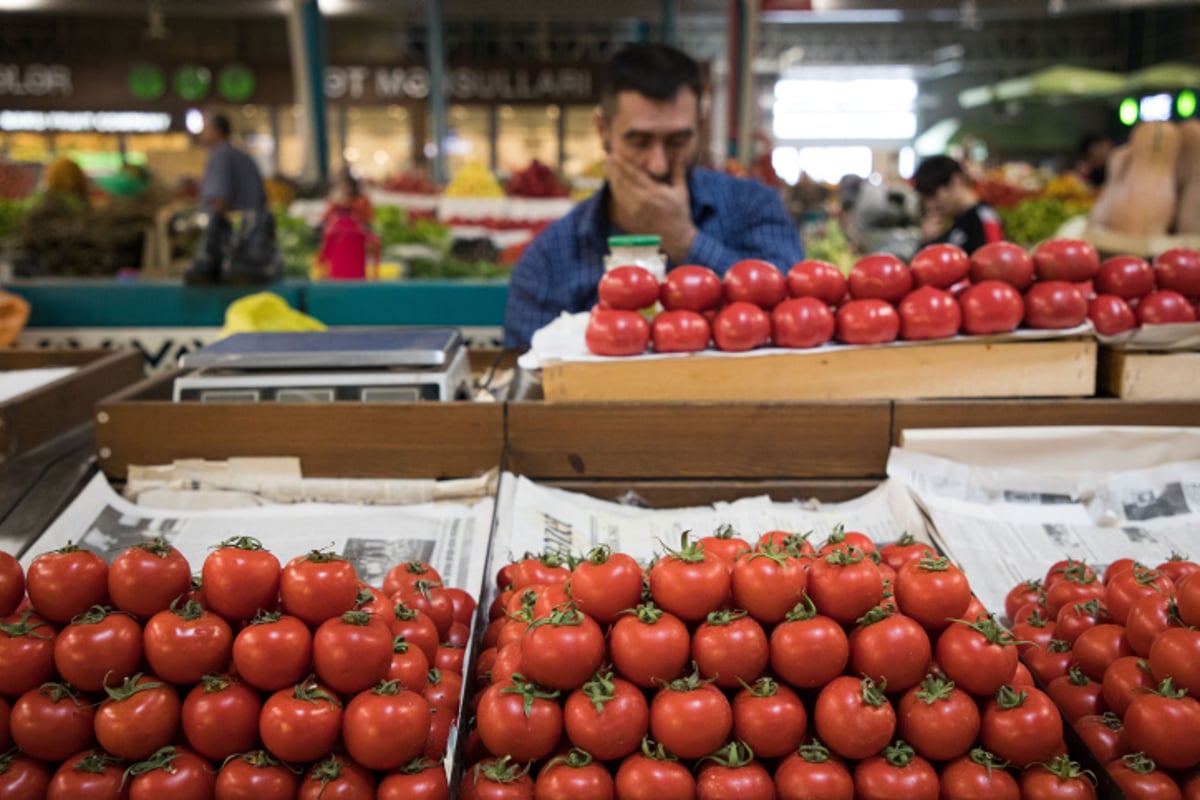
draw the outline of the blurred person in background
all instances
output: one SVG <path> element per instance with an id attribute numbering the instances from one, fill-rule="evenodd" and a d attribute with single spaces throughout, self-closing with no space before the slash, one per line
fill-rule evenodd
<path id="1" fill-rule="evenodd" d="M 925 208 L 925 217 L 922 223 L 923 244 L 948 243 L 960 247 L 969 254 L 985 244 L 1003 240 L 1004 234 L 1000 217 L 994 209 L 979 200 L 971 181 L 958 161 L 947 156 L 933 156 L 922 161 L 913 176 L 913 185 Z"/>
<path id="2" fill-rule="evenodd" d="M 78 164 L 69 158 L 61 156 L 48 166 L 45 173 L 45 189 L 26 213 L 22 220 L 18 237 L 23 256 L 16 264 L 16 274 L 25 276 L 90 274 L 97 269 L 98 259 L 91 233 L 92 210 L 88 195 L 89 188 L 88 179 Z"/>
<path id="3" fill-rule="evenodd" d="M 1092 187 L 1099 188 L 1105 183 L 1107 161 L 1114 147 L 1114 142 L 1109 136 L 1093 133 L 1089 133 L 1081 137 L 1078 148 L 1079 158 L 1078 171 L 1081 177 Z"/>

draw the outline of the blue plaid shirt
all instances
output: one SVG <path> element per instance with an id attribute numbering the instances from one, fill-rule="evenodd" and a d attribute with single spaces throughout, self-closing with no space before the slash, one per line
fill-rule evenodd
<path id="1" fill-rule="evenodd" d="M 529 246 L 513 269 L 507 302 L 504 331 L 504 347 L 513 348 L 527 347 L 534 332 L 564 312 L 588 311 L 598 300 L 597 285 L 603 273 L 608 237 L 622 233 L 608 220 L 609 192 L 607 186 L 544 230 Z M 804 257 L 796 227 L 787 214 L 777 193 L 755 180 L 736 178 L 704 168 L 692 169 L 688 183 L 692 220 L 698 230 L 685 263 L 704 265 L 721 274 L 740 259 L 755 258 L 766 260 L 785 270 Z"/>

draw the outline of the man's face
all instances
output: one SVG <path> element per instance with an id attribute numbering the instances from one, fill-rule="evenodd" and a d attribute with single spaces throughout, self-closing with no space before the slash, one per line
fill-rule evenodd
<path id="1" fill-rule="evenodd" d="M 695 163 L 698 146 L 699 109 L 697 96 L 689 88 L 682 88 L 672 100 L 661 101 L 646 97 L 634 91 L 624 91 L 617 94 L 609 119 L 602 113 L 597 116 L 597 127 L 606 151 L 617 154 L 636 165 L 656 180 L 666 183 L 677 166 L 689 167 Z"/>
<path id="2" fill-rule="evenodd" d="M 219 131 L 210 119 L 206 117 L 204 126 L 199 136 L 199 140 L 202 145 L 210 148 L 219 143 L 223 139 Z"/>
<path id="3" fill-rule="evenodd" d="M 921 197 L 926 212 L 941 216 L 946 216 L 950 215 L 950 201 L 952 183 L 949 185 L 941 187 L 931 195 L 926 195 Z"/>

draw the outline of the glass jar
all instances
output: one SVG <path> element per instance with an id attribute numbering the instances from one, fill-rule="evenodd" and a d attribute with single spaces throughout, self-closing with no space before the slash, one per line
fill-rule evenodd
<path id="1" fill-rule="evenodd" d="M 660 249 L 661 237 L 654 235 L 621 235 L 609 237 L 607 241 L 610 253 L 604 257 L 605 269 L 607 271 L 623 266 L 639 266 L 648 270 L 661 282 L 666 276 L 666 256 Z"/>

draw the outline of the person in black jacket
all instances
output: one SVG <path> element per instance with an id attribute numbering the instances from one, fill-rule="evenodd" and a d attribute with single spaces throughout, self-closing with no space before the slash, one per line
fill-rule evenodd
<path id="1" fill-rule="evenodd" d="M 1004 234 L 1000 217 L 992 207 L 980 201 L 969 179 L 957 160 L 946 156 L 933 156 L 921 162 L 914 176 L 914 188 L 922 200 L 926 213 L 922 228 L 925 244 L 946 243 L 956 245 L 970 254 L 985 244 L 1003 240 Z"/>

